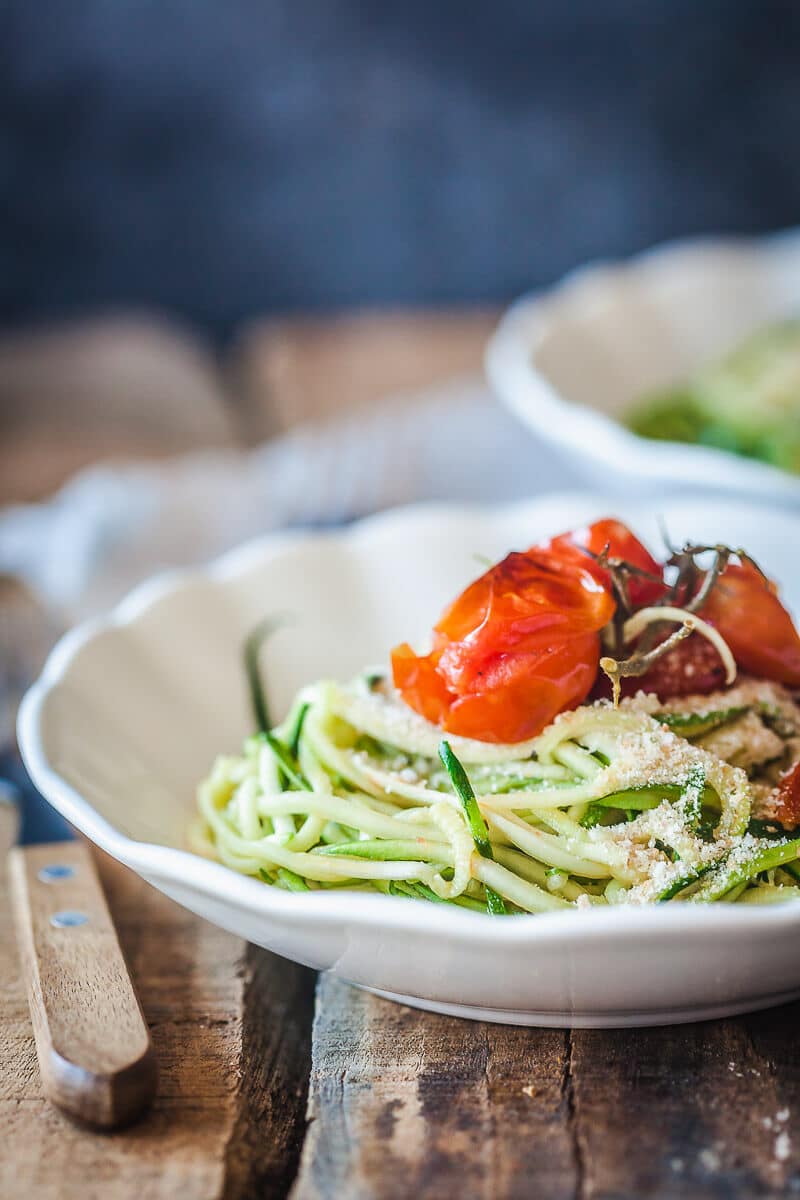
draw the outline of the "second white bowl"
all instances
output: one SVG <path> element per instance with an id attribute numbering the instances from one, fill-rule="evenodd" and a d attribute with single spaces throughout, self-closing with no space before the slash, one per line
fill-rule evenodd
<path id="1" fill-rule="evenodd" d="M 521 299 L 504 316 L 487 349 L 486 370 L 495 392 L 539 437 L 557 446 L 606 490 L 652 492 L 679 485 L 800 505 L 800 476 L 717 449 L 649 440 L 631 433 L 620 421 L 633 402 L 648 392 L 678 382 L 700 366 L 725 353 L 755 329 L 787 316 L 800 315 L 800 230 L 757 239 L 704 239 L 671 244 L 620 264 L 590 266 L 572 274 L 550 292 Z"/>

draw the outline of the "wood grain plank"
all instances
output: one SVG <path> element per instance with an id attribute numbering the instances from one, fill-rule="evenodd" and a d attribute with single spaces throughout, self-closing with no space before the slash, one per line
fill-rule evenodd
<path id="1" fill-rule="evenodd" d="M 795 1050 L 800 1019 L 800 1003 L 794 1003 L 741 1018 L 741 1024 L 748 1034 L 758 1071 L 770 1082 L 770 1102 L 759 1115 L 761 1127 L 772 1147 L 772 1159 L 780 1165 L 772 1170 L 783 1180 L 785 1189 L 792 1195 L 800 1194 L 800 1059 Z"/>
<path id="2" fill-rule="evenodd" d="M 239 1088 L 236 1117 L 226 1149 L 225 1200 L 238 1200 L 242 1197 L 285 1197 L 295 1177 L 306 1128 L 306 1108 L 311 1062 L 311 1039 L 316 973 L 253 946 L 248 945 L 243 962 L 242 1028 L 239 1059 Z"/>
<path id="3" fill-rule="evenodd" d="M 364 1200 L 379 1196 L 384 1200 L 406 1197 L 525 1198 L 535 1195 L 558 1200 L 575 1195 L 577 1175 L 566 1090 L 567 1035 L 559 1031 L 507 1028 L 424 1013 L 359 992 L 334 979 L 323 976 L 319 984 L 313 1039 L 313 1063 L 309 1101 L 309 1130 L 291 1200 Z"/>
<path id="4" fill-rule="evenodd" d="M 800 1011 L 794 1004 L 783 1010 L 752 1017 L 664 1028 L 609 1031 L 573 1031 L 570 1036 L 569 1085 L 577 1157 L 581 1170 L 580 1197 L 642 1197 L 751 1198 L 797 1194 L 800 1187 L 792 1128 L 796 1126 L 798 1069 L 791 1080 L 777 1078 L 763 1043 L 771 1041 L 786 1055 Z M 789 1152 L 783 1157 L 783 1139 L 777 1140 L 786 1132 Z M 752 1036 L 753 1026 L 763 1031 L 759 1039 Z"/>
<path id="5" fill-rule="evenodd" d="M 459 1194 L 464 1197 L 630 1198 L 649 1197 L 745 1198 L 791 1196 L 800 1193 L 800 1064 L 791 1052 L 800 1005 L 731 1020 L 659 1029 L 567 1032 L 517 1029 L 452 1020 L 390 1004 L 326 978 L 319 985 L 314 1032 L 308 1134 L 291 1200 L 322 1200 L 345 1195 L 356 1200 Z"/>
<path id="6" fill-rule="evenodd" d="M 240 424 L 252 442 L 306 421 L 330 417 L 351 408 L 365 406 L 389 394 L 415 390 L 457 377 L 481 372 L 485 344 L 499 317 L 496 310 L 464 309 L 452 311 L 361 313 L 322 318 L 258 321 L 243 329 L 228 359 L 228 378 Z"/>

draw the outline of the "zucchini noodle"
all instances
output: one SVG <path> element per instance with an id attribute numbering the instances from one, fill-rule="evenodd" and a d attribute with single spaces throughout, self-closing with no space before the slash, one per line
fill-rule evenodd
<path id="1" fill-rule="evenodd" d="M 700 716 L 654 712 L 652 703 L 615 708 L 603 701 L 562 714 L 536 738 L 514 745 L 490 744 L 456 736 L 443 743 L 441 731 L 402 704 L 386 686 L 367 675 L 346 686 L 325 681 L 304 690 L 283 725 L 248 738 L 240 756 L 220 756 L 199 789 L 198 852 L 212 853 L 229 868 L 293 892 L 343 888 L 374 891 L 499 914 L 536 913 L 607 905 L 672 901 L 765 904 L 800 896 L 800 842 L 752 821 L 753 785 L 747 773 L 699 744 L 724 728 L 734 729 L 755 706 L 743 704 Z"/>

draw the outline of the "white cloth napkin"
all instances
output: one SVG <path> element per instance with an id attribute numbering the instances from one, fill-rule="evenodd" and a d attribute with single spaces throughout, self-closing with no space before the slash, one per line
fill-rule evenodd
<path id="1" fill-rule="evenodd" d="M 19 576 L 68 621 L 88 616 L 116 601 L 134 584 L 163 567 L 200 562 L 265 531 L 290 526 L 339 523 L 401 503 L 423 500 L 503 501 L 581 485 L 579 478 L 497 404 L 480 381 L 470 379 L 413 396 L 391 398 L 327 424 L 306 426 L 251 451 L 195 454 L 164 463 L 92 468 L 82 472 L 46 503 L 13 507 L 0 512 L 0 572 Z"/>

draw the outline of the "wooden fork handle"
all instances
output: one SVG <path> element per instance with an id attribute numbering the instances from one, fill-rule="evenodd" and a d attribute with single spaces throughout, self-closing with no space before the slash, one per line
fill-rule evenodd
<path id="1" fill-rule="evenodd" d="M 12 901 L 44 1091 L 50 1100 L 74 1118 L 96 1129 L 110 1130 L 132 1122 L 147 1109 L 155 1093 L 156 1063 L 149 1035 L 88 845 L 77 841 L 12 849 L 9 858 Z"/>

